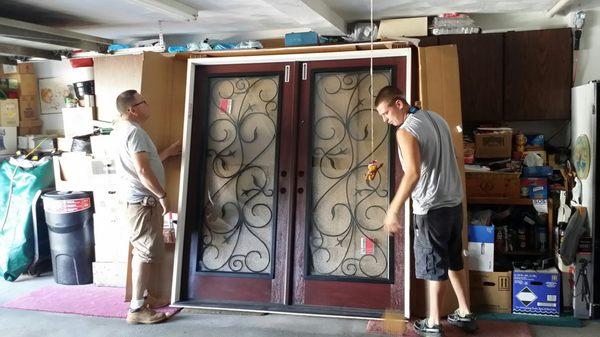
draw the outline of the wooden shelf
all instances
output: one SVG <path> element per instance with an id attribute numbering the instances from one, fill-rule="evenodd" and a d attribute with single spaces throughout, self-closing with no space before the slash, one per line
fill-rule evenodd
<path id="1" fill-rule="evenodd" d="M 487 204 L 494 205 L 492 204 L 505 205 L 533 205 L 532 199 L 524 198 L 509 198 L 487 197 L 471 197 L 467 199 L 467 204 Z"/>

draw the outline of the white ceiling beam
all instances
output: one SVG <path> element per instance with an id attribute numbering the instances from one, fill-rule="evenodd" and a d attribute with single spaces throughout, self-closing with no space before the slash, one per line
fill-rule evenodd
<path id="1" fill-rule="evenodd" d="M 574 1 L 572 0 L 559 0 L 549 9 L 548 9 L 547 13 L 548 17 L 552 17 L 558 13 L 562 11 Z"/>
<path id="2" fill-rule="evenodd" d="M 112 40 L 56 28 L 19 21 L 0 17 L 0 36 L 4 36 L 15 39 L 38 42 L 60 46 L 92 51 L 105 52 L 108 45 L 112 44 Z"/>
<path id="3" fill-rule="evenodd" d="M 347 24 L 345 20 L 323 2 L 319 0 L 262 0 L 266 3 L 285 15 L 289 16 L 300 24 L 317 32 L 323 35 L 346 35 Z"/>
<path id="4" fill-rule="evenodd" d="M 136 3 L 150 10 L 161 13 L 170 17 L 176 20 L 187 21 L 196 21 L 198 14 L 198 10 L 192 7 L 174 0 L 128 0 L 131 2 Z"/>

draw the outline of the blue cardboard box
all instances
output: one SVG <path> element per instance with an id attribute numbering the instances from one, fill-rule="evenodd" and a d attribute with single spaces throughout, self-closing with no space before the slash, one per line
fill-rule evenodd
<path id="1" fill-rule="evenodd" d="M 560 316 L 560 304 L 561 278 L 560 274 L 556 268 L 552 267 L 544 270 L 514 270 L 513 275 L 513 297 L 512 314 L 523 314 L 545 316 Z"/>
<path id="2" fill-rule="evenodd" d="M 472 270 L 488 272 L 493 272 L 494 262 L 494 226 L 468 225 L 468 243 L 469 269 Z"/>
<path id="3" fill-rule="evenodd" d="M 319 45 L 319 37 L 317 33 L 313 31 L 309 31 L 311 32 L 291 33 L 285 34 L 285 47 L 295 46 Z"/>

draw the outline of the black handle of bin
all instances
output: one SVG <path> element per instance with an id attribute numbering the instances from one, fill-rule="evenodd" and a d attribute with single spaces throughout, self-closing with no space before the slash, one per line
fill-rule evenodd
<path id="1" fill-rule="evenodd" d="M 53 232 L 57 233 L 62 234 L 73 232 L 76 230 L 78 230 L 84 226 L 81 224 L 77 224 L 59 227 L 48 224 L 48 228 Z"/>

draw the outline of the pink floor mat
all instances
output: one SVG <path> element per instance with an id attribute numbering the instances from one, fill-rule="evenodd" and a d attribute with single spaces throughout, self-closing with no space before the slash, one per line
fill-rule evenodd
<path id="1" fill-rule="evenodd" d="M 129 303 L 124 302 L 125 292 L 125 288 L 103 287 L 97 287 L 93 285 L 76 285 L 72 286 L 60 285 L 52 285 L 32 292 L 27 295 L 0 305 L 3 308 L 53 312 L 60 313 L 77 314 L 89 316 L 116 318 L 125 318 L 127 313 Z M 178 312 L 181 309 L 167 306 L 157 310 L 165 313 L 170 316 Z"/>
<path id="2" fill-rule="evenodd" d="M 460 336 L 481 337 L 532 337 L 532 335 L 528 324 L 502 321 L 495 321 L 479 320 L 477 321 L 479 328 L 475 334 L 467 334 L 460 329 L 450 325 L 446 322 L 443 322 L 444 337 L 456 337 Z M 368 322 L 367 329 L 367 333 L 383 334 L 383 321 L 375 321 L 373 320 Z M 397 336 L 412 337 L 418 337 L 417 333 L 413 330 L 412 322 L 408 322 L 405 334 Z"/>

